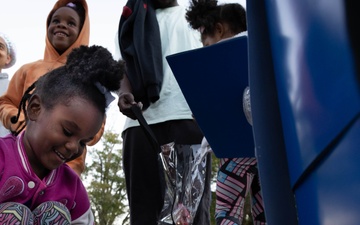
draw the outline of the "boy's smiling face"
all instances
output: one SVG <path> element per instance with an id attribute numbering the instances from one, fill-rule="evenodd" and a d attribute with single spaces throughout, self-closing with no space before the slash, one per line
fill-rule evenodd
<path id="1" fill-rule="evenodd" d="M 50 42 L 60 55 L 66 51 L 77 39 L 80 32 L 81 26 L 80 18 L 78 14 L 75 10 L 68 7 L 61 7 L 54 12 L 50 21 L 48 28 L 48 38 Z"/>

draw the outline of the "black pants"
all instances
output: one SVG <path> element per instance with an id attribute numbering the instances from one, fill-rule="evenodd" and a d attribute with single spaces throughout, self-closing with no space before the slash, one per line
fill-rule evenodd
<path id="1" fill-rule="evenodd" d="M 164 183 L 161 181 L 158 160 L 158 156 L 152 147 L 141 127 L 132 127 L 123 132 L 123 160 L 130 211 L 130 225 L 157 225 L 159 215 L 163 206 L 164 192 Z M 160 145 L 166 144 L 172 142 L 180 144 L 200 144 L 203 137 L 201 131 L 194 120 L 174 120 L 152 125 L 150 126 L 156 137 Z M 201 201 L 194 221 L 194 225 L 210 225 L 210 204 L 211 192 L 210 188 L 211 170 L 211 154 L 208 154 L 207 163 L 207 169 L 206 184 L 203 196 Z"/>

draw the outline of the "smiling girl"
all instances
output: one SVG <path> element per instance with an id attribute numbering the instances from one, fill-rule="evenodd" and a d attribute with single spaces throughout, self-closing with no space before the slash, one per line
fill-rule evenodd
<path id="1" fill-rule="evenodd" d="M 10 81 L 7 91 L 4 95 L 0 97 L 0 118 L 5 128 L 9 129 L 13 133 L 18 133 L 25 125 L 25 118 L 22 112 L 16 123 L 12 123 L 12 119 L 17 113 L 22 96 L 29 86 L 39 78 L 46 73 L 65 64 L 67 59 L 67 55 L 75 48 L 80 46 L 89 44 L 89 35 L 90 29 L 87 4 L 85 0 L 58 0 L 49 14 L 47 19 L 46 28 L 47 32 L 45 40 L 46 45 L 43 59 L 23 65 L 13 76 Z M 84 171 L 85 166 L 86 147 L 82 156 L 68 163 L 71 168 L 79 175 Z M 86 144 L 90 146 L 96 144 L 102 135 L 105 122 L 105 119 L 103 125 L 93 140 Z"/>
<path id="2" fill-rule="evenodd" d="M 27 89 L 21 101 L 21 109 L 26 116 L 26 130 L 20 131 L 19 135 L 9 135 L 0 139 L 0 224 L 60 224 L 93 224 L 94 220 L 86 190 L 77 174 L 65 163 L 81 156 L 85 148 L 85 144 L 93 139 L 102 125 L 105 115 L 105 110 L 114 98 L 109 91 L 118 91 L 125 69 L 124 61 L 115 61 L 109 51 L 102 47 L 96 46 L 87 47 L 83 46 L 70 53 L 68 61 L 66 65 L 53 70 L 43 76 Z M 16 117 L 20 116 L 20 111 Z"/>

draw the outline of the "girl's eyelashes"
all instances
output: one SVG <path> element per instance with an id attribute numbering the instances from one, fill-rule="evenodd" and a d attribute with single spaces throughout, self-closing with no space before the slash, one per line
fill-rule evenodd
<path id="1" fill-rule="evenodd" d="M 69 21 L 68 26 L 72 27 L 76 27 L 76 24 L 72 22 L 70 22 Z"/>
<path id="2" fill-rule="evenodd" d="M 51 22 L 51 23 L 56 24 L 60 23 L 59 22 L 59 20 L 55 19 L 54 18 Z"/>
<path id="3" fill-rule="evenodd" d="M 71 21 L 72 22 L 67 22 L 67 25 L 70 27 L 76 27 L 77 25 L 75 22 Z M 56 19 L 54 19 L 50 22 L 54 24 L 55 24 L 55 25 L 60 23 L 60 20 Z"/>
<path id="4" fill-rule="evenodd" d="M 63 127 L 63 132 L 65 136 L 70 137 L 72 136 L 72 133 L 66 129 L 64 128 Z"/>
<path id="5" fill-rule="evenodd" d="M 5 50 L 6 49 L 5 46 L 6 45 L 0 44 L 0 50 Z"/>
<path id="6" fill-rule="evenodd" d="M 65 128 L 63 128 L 63 132 L 65 136 L 70 137 L 74 134 Z M 86 140 L 84 140 L 79 142 L 79 144 L 81 147 L 85 147 L 87 142 L 91 141 L 91 139 L 89 140 L 84 141 Z"/>

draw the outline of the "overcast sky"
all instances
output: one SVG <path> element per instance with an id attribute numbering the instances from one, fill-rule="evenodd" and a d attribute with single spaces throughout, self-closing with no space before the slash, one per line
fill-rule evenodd
<path id="1" fill-rule="evenodd" d="M 0 32 L 6 33 L 16 45 L 17 49 L 17 61 L 15 65 L 8 69 L 4 69 L 3 72 L 7 72 L 11 77 L 16 70 L 22 65 L 43 58 L 45 45 L 46 25 L 46 19 L 56 0 L 14 0 L 12 1 L 2 1 L 1 5 L 0 22 L 1 20 Z M 89 9 L 90 23 L 90 44 L 96 44 L 106 47 L 116 58 L 120 57 L 116 49 L 115 38 L 122 9 L 126 2 L 125 0 L 87 0 Z M 107 128 L 116 131 L 121 131 L 123 125 L 124 117 L 118 110 L 114 101 L 108 111 L 108 119 Z M 219 0 L 219 2 L 237 2 L 241 4 L 245 7 L 246 0 Z M 180 4 L 187 6 L 189 0 L 178 0 Z"/>

